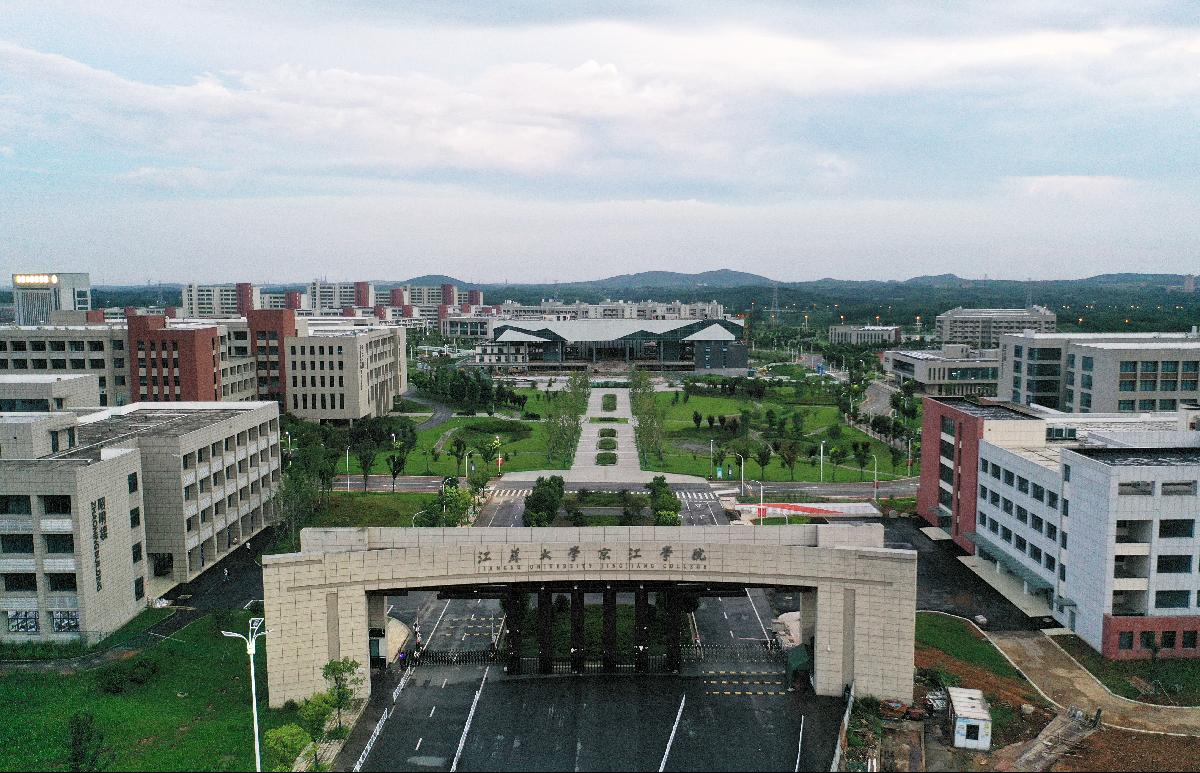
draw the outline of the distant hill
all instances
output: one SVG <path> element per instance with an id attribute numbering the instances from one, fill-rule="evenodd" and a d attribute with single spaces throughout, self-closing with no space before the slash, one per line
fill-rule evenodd
<path id="1" fill-rule="evenodd" d="M 1132 273 L 1113 273 L 1098 275 L 1086 278 L 1080 281 L 1098 284 L 1113 285 L 1158 286 L 1175 286 L 1183 284 L 1184 276 L 1179 274 L 1154 274 Z"/>
<path id="2" fill-rule="evenodd" d="M 381 282 L 382 285 L 399 286 L 405 285 L 424 286 L 438 286 L 444 284 L 453 284 L 458 287 L 463 288 L 472 288 L 479 287 L 479 284 L 467 282 L 456 278 L 444 275 L 422 275 L 411 279 L 396 281 L 392 280 Z"/>
<path id="3" fill-rule="evenodd" d="M 903 281 L 903 284 L 912 285 L 919 285 L 935 287 L 959 287 L 970 282 L 952 273 L 935 275 L 926 275 L 913 277 Z"/>
<path id="4" fill-rule="evenodd" d="M 569 283 L 573 286 L 584 287 L 601 287 L 617 289 L 654 287 L 659 288 L 681 288 L 708 287 L 723 288 L 773 285 L 776 281 L 760 275 L 727 269 L 721 269 L 691 274 L 667 271 L 651 271 L 619 275 L 597 280 Z"/>

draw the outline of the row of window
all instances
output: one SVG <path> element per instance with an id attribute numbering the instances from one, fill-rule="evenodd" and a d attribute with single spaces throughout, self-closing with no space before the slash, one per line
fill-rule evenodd
<path id="1" fill-rule="evenodd" d="M 1057 569 L 1060 580 L 1066 580 L 1066 564 L 1058 564 L 1055 557 L 1044 551 L 1038 546 L 1029 542 L 1025 539 L 994 519 L 978 513 L 978 523 L 981 527 L 986 525 L 987 529 L 1005 542 L 1014 546 L 1017 551 L 1028 556 L 1035 563 L 1040 564 L 1053 573 Z M 1062 536 L 1066 536 L 1065 531 Z"/>
<path id="2" fill-rule="evenodd" d="M 981 474 L 990 474 L 993 479 L 1003 481 L 1004 485 L 1010 487 L 1015 487 L 1018 492 L 1029 496 L 1036 501 L 1043 502 L 1053 510 L 1059 510 L 1059 496 L 1056 492 L 1047 490 L 1042 485 L 1032 482 L 1026 478 L 1015 473 L 985 459 L 981 459 Z M 988 490 L 981 484 L 980 489 L 980 498 L 988 498 Z M 1069 480 L 1069 467 L 1064 466 L 1064 480 Z M 1064 499 L 1064 515 L 1068 507 Z M 992 496 L 999 496 L 993 491 Z"/>
<path id="3" fill-rule="evenodd" d="M 292 394 L 292 409 L 333 410 L 345 410 L 345 392 L 330 393 L 327 398 L 325 393 L 311 395 L 311 406 L 308 392 L 298 395 Z"/>
<path id="4" fill-rule="evenodd" d="M 40 617 L 38 611 L 8 611 L 7 616 L 7 629 L 9 633 L 28 634 L 36 634 L 40 632 Z M 51 633 L 71 633 L 80 631 L 79 612 L 74 610 L 52 610 L 48 612 L 51 624 Z"/>
<path id="5" fill-rule="evenodd" d="M 317 388 L 334 387 L 334 376 L 330 374 L 328 386 L 324 375 L 313 376 L 310 384 L 310 379 L 305 375 L 297 376 L 294 372 L 291 378 L 293 388 L 301 387 L 302 388 Z M 337 377 L 337 387 L 344 387 L 344 376 L 339 374 Z"/>
<path id="6" fill-rule="evenodd" d="M 1172 630 L 1170 631 L 1163 631 L 1156 637 L 1155 631 L 1142 631 L 1138 638 L 1141 648 L 1153 651 L 1157 649 L 1172 650 L 1181 642 L 1183 649 L 1196 649 L 1198 645 L 1198 630 L 1184 630 L 1180 632 Z M 1123 631 L 1118 633 L 1118 647 L 1122 650 L 1133 650 L 1135 641 L 1134 631 Z"/>
<path id="7" fill-rule="evenodd" d="M 1195 496 L 1197 492 L 1197 480 L 1188 481 L 1165 481 L 1160 484 L 1153 481 L 1130 481 L 1118 483 L 1118 496 L 1153 496 L 1157 490 L 1162 496 Z"/>
<path id="8" fill-rule="evenodd" d="M 1121 374 L 1144 373 L 1160 373 L 1167 374 L 1183 372 L 1195 374 L 1200 373 L 1200 361 L 1193 360 L 1183 361 L 1174 360 L 1154 361 L 1129 361 L 1123 360 L 1118 367 Z"/>
<path id="9" fill-rule="evenodd" d="M 1167 392 L 1181 391 L 1193 392 L 1200 388 L 1200 380 L 1195 379 L 1171 380 L 1164 379 L 1157 381 L 1153 379 L 1124 379 L 1119 381 L 1118 390 L 1122 392 L 1131 392 L 1135 391 L 1148 392 L 1156 391 Z"/>
<path id="10" fill-rule="evenodd" d="M 0 340 L 0 352 L 6 351 L 21 352 L 31 351 L 36 352 L 105 352 L 105 340 L 63 340 L 53 339 L 51 340 Z M 124 351 L 124 341 L 117 339 L 112 339 L 112 351 Z"/>
<path id="11" fill-rule="evenodd" d="M 87 369 L 98 370 L 105 370 L 107 366 L 105 359 L 93 358 L 89 359 L 77 358 L 56 358 L 46 359 L 42 358 L 26 359 L 20 358 L 6 359 L 0 358 L 0 370 L 8 369 L 17 370 L 83 370 Z M 125 363 L 121 359 L 121 364 L 115 367 L 123 368 Z"/>

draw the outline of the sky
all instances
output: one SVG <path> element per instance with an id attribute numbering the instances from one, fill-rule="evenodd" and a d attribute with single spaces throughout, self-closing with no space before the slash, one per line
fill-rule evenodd
<path id="1" fill-rule="evenodd" d="M 891 279 L 950 272 L 971 278 L 1069 278 L 1116 271 L 1200 272 L 1200 10 L 1194 2 L 1047 0 L 924 2 L 527 2 L 150 2 L 63 3 L 4 0 L 0 18 L 0 275 L 23 271 L 89 271 L 94 283 L 396 279 L 437 272 L 476 282 L 572 281 L 646 270 L 701 271 L 728 267 L 791 282 L 820 278 Z"/>

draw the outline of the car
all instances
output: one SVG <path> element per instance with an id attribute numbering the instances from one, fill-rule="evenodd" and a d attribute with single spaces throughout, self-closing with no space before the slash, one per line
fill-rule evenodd
<path id="1" fill-rule="evenodd" d="M 973 620 L 976 625 L 982 628 L 986 627 L 988 624 L 988 619 L 984 615 L 981 614 L 973 616 Z"/>

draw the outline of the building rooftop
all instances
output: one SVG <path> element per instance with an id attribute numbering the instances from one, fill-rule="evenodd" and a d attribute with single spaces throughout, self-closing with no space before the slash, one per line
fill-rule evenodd
<path id="1" fill-rule="evenodd" d="M 948 687 L 947 691 L 953 710 L 954 715 L 961 718 L 986 721 L 991 719 L 989 706 L 981 690 L 955 687 Z"/>
<path id="2" fill-rule="evenodd" d="M 944 397 L 929 398 L 969 415 L 989 420 L 1039 420 L 1039 417 L 1033 416 L 1004 404 L 986 404 L 964 398 Z"/>
<path id="3" fill-rule="evenodd" d="M 888 354 L 907 357 L 911 359 L 931 361 L 971 361 L 998 360 L 999 356 L 998 350 L 992 349 L 984 350 L 974 349 L 961 356 L 949 354 L 941 350 L 897 350 L 888 352 Z"/>
<path id="4" fill-rule="evenodd" d="M 1093 459 L 1109 466 L 1154 467 L 1200 466 L 1200 448 L 1115 448 L 1081 447 L 1073 449 L 1076 453 Z"/>
<path id="5" fill-rule="evenodd" d="M 17 375 L 8 374 L 4 375 L 0 375 L 0 385 L 9 384 L 34 384 L 53 383 L 81 379 L 96 378 L 91 374 L 64 374 L 60 375 L 52 374 L 25 374 Z"/>
<path id="6" fill-rule="evenodd" d="M 1170 340 L 1184 340 L 1196 337 L 1187 332 L 1141 332 L 1119 333 L 1084 333 L 1080 332 L 1070 333 L 1038 332 L 1027 331 L 1020 333 L 1006 334 L 1012 336 L 1035 340 L 1048 340 L 1057 341 L 1062 340 L 1074 342 L 1081 341 L 1092 341 L 1099 342 L 1128 340 L 1133 341 L 1144 341 L 1157 339 Z"/>
<path id="7" fill-rule="evenodd" d="M 510 340 L 504 337 L 507 331 L 518 331 L 544 341 L 610 341 L 648 337 L 653 338 L 667 337 L 676 332 L 683 334 L 683 340 L 735 340 L 734 329 L 740 336 L 742 324 L 731 320 L 704 320 L 578 319 L 558 321 L 536 320 L 523 323 L 507 322 L 497 328 L 496 341 L 503 342 Z"/>
<path id="8" fill-rule="evenodd" d="M 56 459 L 86 458 L 97 459 L 105 446 L 145 435 L 159 437 L 179 437 L 223 421 L 241 416 L 252 410 L 274 404 L 269 402 L 243 402 L 234 404 L 214 402 L 210 403 L 164 403 L 156 404 L 136 403 L 116 409 L 103 410 L 83 416 L 76 428 L 77 446 L 50 457 Z"/>
<path id="9" fill-rule="evenodd" d="M 1045 307 L 1039 306 L 1033 306 L 1025 308 L 967 308 L 959 306 L 936 316 L 941 317 L 1003 317 L 1036 315 L 1041 316 L 1054 316 L 1054 312 Z"/>

